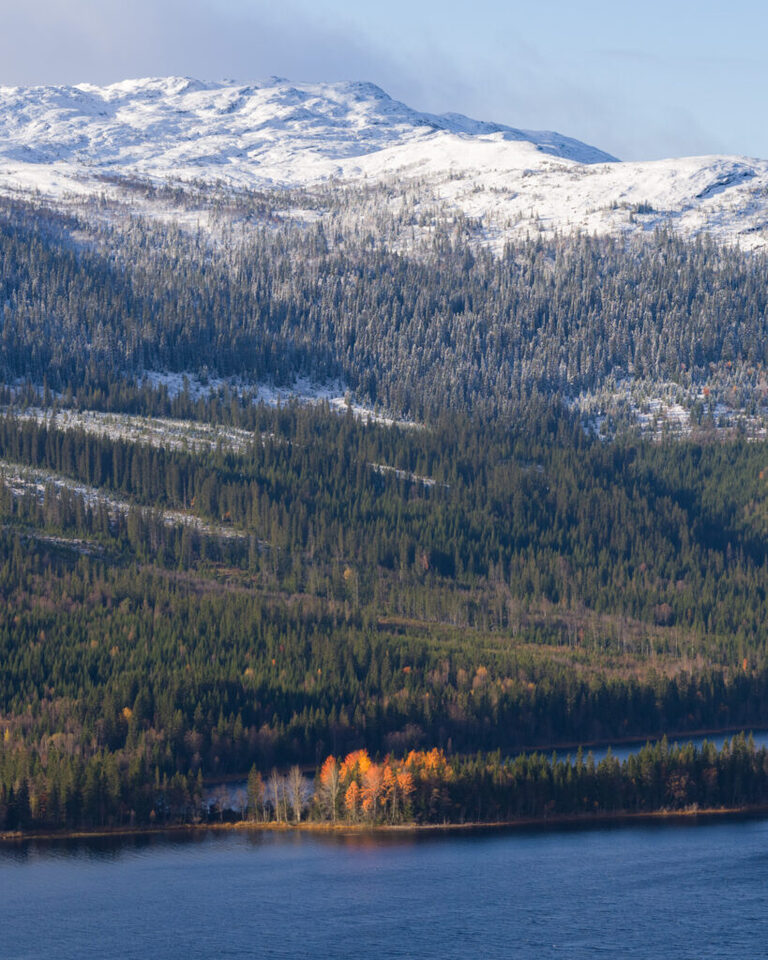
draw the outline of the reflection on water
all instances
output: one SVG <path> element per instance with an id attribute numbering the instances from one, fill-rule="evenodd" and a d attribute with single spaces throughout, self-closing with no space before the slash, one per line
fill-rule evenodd
<path id="1" fill-rule="evenodd" d="M 188 830 L 163 833 L 131 834 L 110 837 L 102 836 L 63 837 L 43 840 L 14 840 L 0 845 L 0 870 L 4 859 L 27 862 L 80 859 L 106 861 L 115 861 L 124 857 L 160 848 L 164 850 L 178 846 L 206 842 L 205 832 Z"/>
<path id="2" fill-rule="evenodd" d="M 626 957 L 631 958 L 750 958 L 765 955 L 768 878 L 768 820 L 755 819 L 699 826 L 676 823 L 484 833 L 309 834 L 296 832 L 196 833 L 14 844 L 0 847 L 0 954 L 4 960 L 54 957 L 60 960 L 231 958 L 466 958 Z"/>

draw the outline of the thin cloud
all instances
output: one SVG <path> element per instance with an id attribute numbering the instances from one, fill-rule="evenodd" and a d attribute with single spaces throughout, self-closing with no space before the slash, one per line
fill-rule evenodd
<path id="1" fill-rule="evenodd" d="M 330 18 L 318 7 L 310 8 L 305 0 L 290 0 L 277 11 L 260 0 L 242 2 L 219 0 L 214 9 L 208 0 L 82 0 L 33 0 L 4 12 L 0 44 L 0 84 L 107 82 L 133 77 L 176 74 L 208 79 L 230 78 L 247 82 L 274 74 L 296 80 L 371 80 L 413 107 L 432 112 L 453 111 L 525 128 L 552 129 L 591 143 L 618 156 L 637 159 L 729 149 L 730 140 L 709 130 L 712 106 L 692 101 L 687 89 L 670 102 L 669 91 L 677 89 L 675 71 L 686 70 L 679 60 L 665 62 L 658 54 L 631 47 L 592 51 L 582 48 L 563 60 L 550 47 L 511 27 L 489 33 L 487 43 L 479 44 L 479 37 L 440 42 L 428 32 L 412 31 L 395 40 L 376 35 L 358 19 Z M 606 82 L 623 57 L 625 83 Z M 670 82 L 648 86 L 643 78 L 655 74 L 668 76 Z M 713 83 L 720 83 L 720 75 L 714 68 L 708 73 Z M 758 67 L 750 61 L 738 63 L 744 71 Z M 730 58 L 722 57 L 722 68 L 730 69 Z M 726 118 L 711 122 L 727 128 Z M 706 53 L 696 57 L 706 64 Z"/>
<path id="2" fill-rule="evenodd" d="M 367 76 L 371 71 L 395 75 L 395 60 L 350 31 L 319 22 L 298 8 L 283 8 L 282 16 L 260 11 L 247 15 L 212 9 L 198 2 L 135 0 L 128 6 L 109 0 L 77 0 L 64 6 L 57 0 L 39 0 L 32 6 L 17 9 L 6 17 L 0 40 L 0 82 L 8 84 L 92 82 L 108 82 L 134 76 L 180 74 L 209 78 L 233 77 L 249 80 L 277 73 L 299 79 L 323 76 L 332 79 Z"/>

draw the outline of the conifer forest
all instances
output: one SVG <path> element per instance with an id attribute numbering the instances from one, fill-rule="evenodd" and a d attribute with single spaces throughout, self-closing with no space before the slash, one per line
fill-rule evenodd
<path id="1" fill-rule="evenodd" d="M 367 229 L 345 220 L 342 195 L 301 196 L 332 211 L 313 225 L 292 222 L 292 191 L 230 195 L 211 190 L 199 198 L 215 227 L 205 231 L 91 209 L 82 218 L 36 203 L 0 202 L 0 831 L 196 822 L 216 815 L 202 802 L 207 785 L 243 778 L 250 820 L 441 823 L 768 804 L 768 756 L 741 734 L 718 749 L 685 745 L 686 735 L 736 733 L 768 726 L 768 259 L 760 254 L 659 231 L 638 236 L 529 238 L 491 253 L 470 220 L 424 224 L 385 212 Z M 588 744 L 659 739 L 626 761 L 591 759 Z M 166 202 L 183 208 L 190 195 L 167 189 Z"/>

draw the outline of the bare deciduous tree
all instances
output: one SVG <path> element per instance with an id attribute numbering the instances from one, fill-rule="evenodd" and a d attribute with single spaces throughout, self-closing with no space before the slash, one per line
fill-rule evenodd
<path id="1" fill-rule="evenodd" d="M 290 803 L 296 823 L 300 823 L 302 815 L 310 793 L 308 784 L 306 779 L 298 766 L 294 765 L 289 771 L 286 783 L 288 799 Z"/>
<path id="2" fill-rule="evenodd" d="M 270 798 L 273 809 L 275 821 L 280 822 L 283 820 L 283 806 L 285 799 L 285 783 L 284 779 L 278 772 L 276 768 L 273 768 L 268 781 Z M 285 818 L 287 821 L 287 813 Z"/>

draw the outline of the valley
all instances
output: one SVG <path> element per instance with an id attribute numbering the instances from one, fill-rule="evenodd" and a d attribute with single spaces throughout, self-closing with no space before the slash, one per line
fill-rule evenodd
<path id="1" fill-rule="evenodd" d="M 768 260 L 763 249 L 767 164 L 738 157 L 627 164 L 567 137 L 415 111 L 368 84 L 207 84 L 170 78 L 96 87 L 0 88 L 0 658 L 0 829 L 72 829 L 200 821 L 203 782 L 368 757 L 344 788 L 369 789 L 373 772 L 421 784 L 409 812 L 394 792 L 384 806 L 333 805 L 333 817 L 431 821 L 534 813 L 551 780 L 586 777 L 583 794 L 546 793 L 560 812 L 611 811 L 753 804 L 761 789 L 765 754 L 746 742 L 723 752 L 648 756 L 668 792 L 638 793 L 632 766 L 574 767 L 526 757 L 546 746 L 766 727 L 768 644 L 765 620 L 768 513 Z M 751 778 L 740 794 L 730 788 L 735 767 Z M 308 799 L 298 817 L 326 815 Z M 435 757 L 445 783 L 430 786 Z"/>

